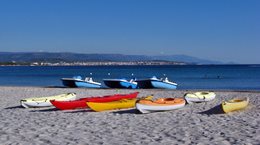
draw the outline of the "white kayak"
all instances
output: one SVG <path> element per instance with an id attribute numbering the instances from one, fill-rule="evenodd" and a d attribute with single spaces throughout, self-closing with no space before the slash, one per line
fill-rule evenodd
<path id="1" fill-rule="evenodd" d="M 63 101 L 71 101 L 76 99 L 76 93 L 65 93 L 67 94 L 62 94 L 54 96 L 42 97 L 28 98 L 20 100 L 21 105 L 26 108 L 31 108 L 42 107 L 46 107 L 53 106 L 50 101 L 50 100 Z"/>
<path id="2" fill-rule="evenodd" d="M 207 102 L 215 99 L 216 95 L 214 92 L 196 92 L 194 93 L 189 93 L 185 94 L 185 96 L 184 97 L 187 102 L 187 103 L 191 104 L 194 103 Z"/>

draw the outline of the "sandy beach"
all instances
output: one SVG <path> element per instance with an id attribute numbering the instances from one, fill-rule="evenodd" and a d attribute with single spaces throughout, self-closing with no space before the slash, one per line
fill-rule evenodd
<path id="1" fill-rule="evenodd" d="M 195 91 L 163 90 L 147 90 L 105 89 L 82 89 L 60 88 L 21 87 L 20 87 L 0 87 L 0 144 L 19 144 L 23 145 L 38 144 L 75 144 L 79 145 L 88 144 L 111 144 L 115 145 L 130 144 L 165 144 L 163 145 L 181 144 L 260 144 L 260 92 L 255 92 L 215 91 L 216 95 L 216 99 L 211 102 L 187 105 L 183 108 L 178 110 L 145 114 L 141 114 L 134 109 L 103 112 L 93 112 L 86 109 L 63 111 L 57 110 L 53 107 L 37 109 L 26 109 L 21 107 L 19 100 L 24 98 L 57 95 L 62 93 L 75 92 L 78 98 L 113 94 L 118 93 L 127 93 L 139 91 L 138 97 L 141 97 L 152 94 L 156 97 L 183 97 L 185 93 Z M 235 97 L 250 97 L 250 104 L 245 110 L 224 114 L 220 110 L 219 106 L 222 100 L 234 98 Z"/>

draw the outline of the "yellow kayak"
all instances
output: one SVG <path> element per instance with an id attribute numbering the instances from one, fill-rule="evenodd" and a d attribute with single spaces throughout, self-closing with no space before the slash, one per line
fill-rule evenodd
<path id="1" fill-rule="evenodd" d="M 93 110 L 97 112 L 109 110 L 121 109 L 128 108 L 133 108 L 135 105 L 136 99 L 123 99 L 121 100 L 109 102 L 97 103 L 99 102 L 86 102 L 89 107 Z"/>
<path id="2" fill-rule="evenodd" d="M 234 99 L 226 101 L 223 101 L 222 104 L 222 108 L 225 113 L 226 113 L 238 110 L 243 109 L 247 107 L 249 103 L 249 99 L 248 97 L 246 98 L 238 99 Z"/>
<path id="3" fill-rule="evenodd" d="M 62 94 L 54 96 L 42 97 L 28 98 L 20 100 L 21 105 L 26 108 L 44 107 L 48 107 L 53 105 L 51 103 L 50 100 L 64 101 L 68 101 L 75 100 L 76 98 L 76 93 L 68 93 L 66 94 Z"/>

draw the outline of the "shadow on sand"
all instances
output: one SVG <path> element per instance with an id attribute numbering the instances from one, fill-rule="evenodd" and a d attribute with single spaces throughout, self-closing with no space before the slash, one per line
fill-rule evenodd
<path id="1" fill-rule="evenodd" d="M 90 112 L 94 112 L 91 110 L 85 109 L 82 109 L 78 110 L 67 110 L 65 111 L 64 109 L 64 113 L 79 113 Z M 61 111 L 62 111 L 62 110 L 61 109 Z"/>
<path id="2" fill-rule="evenodd" d="M 23 108 L 20 104 L 19 106 L 15 106 L 4 108 L 5 109 L 15 109 L 24 108 L 24 106 Z"/>
<path id="3" fill-rule="evenodd" d="M 60 110 L 56 108 L 48 108 L 50 109 L 38 110 L 32 110 L 29 112 L 54 112 L 59 111 L 65 113 L 73 113 L 88 112 L 92 112 L 92 110 L 83 109 L 77 110 Z"/>
<path id="4" fill-rule="evenodd" d="M 210 115 L 219 114 L 224 114 L 224 112 L 221 106 L 221 105 L 222 104 L 218 105 L 208 110 L 201 112 L 198 113 L 200 114 Z"/>
<path id="5" fill-rule="evenodd" d="M 32 110 L 29 112 L 48 112 L 57 111 L 61 111 L 59 109 L 55 108 L 48 108 L 50 109 L 38 110 Z"/>
<path id="6" fill-rule="evenodd" d="M 46 86 L 43 88 L 68 88 L 70 87 L 60 86 Z"/>
<path id="7" fill-rule="evenodd" d="M 127 110 L 122 110 L 114 111 L 111 113 L 118 114 L 142 114 L 136 109 L 129 109 Z"/>

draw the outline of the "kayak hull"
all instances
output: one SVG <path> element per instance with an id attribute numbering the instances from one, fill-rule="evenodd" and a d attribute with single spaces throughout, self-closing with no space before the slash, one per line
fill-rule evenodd
<path id="1" fill-rule="evenodd" d="M 100 97 L 80 98 L 82 99 L 71 101 L 56 101 L 54 100 L 50 102 L 58 109 L 62 110 L 66 110 L 79 109 L 88 108 L 88 106 L 86 102 L 107 102 L 116 101 L 122 99 L 132 99 L 136 98 L 139 93 L 140 92 L 133 92 L 135 93 L 125 94 L 119 94 L 111 95 Z"/>
<path id="2" fill-rule="evenodd" d="M 136 99 L 123 99 L 121 100 L 110 102 L 101 103 L 97 102 L 86 102 L 89 107 L 94 111 L 98 112 L 103 111 L 113 110 L 120 109 L 133 108 L 135 105 Z"/>
<path id="3" fill-rule="evenodd" d="M 182 108 L 184 107 L 186 103 L 184 99 L 180 98 L 160 98 L 155 101 L 149 100 L 139 100 L 136 104 L 136 109 L 138 110 L 142 113 L 149 113 L 163 111 L 168 111 Z M 164 101 L 159 101 L 162 100 Z"/>
<path id="4" fill-rule="evenodd" d="M 243 109 L 247 107 L 249 103 L 249 98 L 247 97 L 248 98 L 234 99 L 227 101 L 223 101 L 221 105 L 222 105 L 222 108 L 225 113 L 227 113 Z"/>
<path id="5" fill-rule="evenodd" d="M 206 102 L 211 101 L 215 99 L 216 95 L 214 92 L 197 92 L 193 93 L 189 93 L 185 94 L 185 96 L 184 97 L 187 102 L 188 103 L 190 104 L 195 103 Z"/>
<path id="6" fill-rule="evenodd" d="M 20 104 L 25 108 L 32 108 L 43 107 L 47 107 L 52 106 L 51 102 L 50 102 L 51 100 L 66 101 L 75 100 L 76 98 L 76 93 L 66 93 L 68 94 L 63 94 L 55 96 L 44 97 L 40 97 L 30 98 L 20 100 Z"/>

